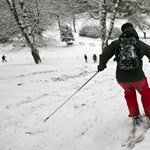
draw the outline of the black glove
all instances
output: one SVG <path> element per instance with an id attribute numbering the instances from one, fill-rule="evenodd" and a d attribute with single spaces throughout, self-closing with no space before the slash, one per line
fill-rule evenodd
<path id="1" fill-rule="evenodd" d="M 102 71 L 107 67 L 104 67 L 99 64 L 97 67 L 98 71 Z"/>

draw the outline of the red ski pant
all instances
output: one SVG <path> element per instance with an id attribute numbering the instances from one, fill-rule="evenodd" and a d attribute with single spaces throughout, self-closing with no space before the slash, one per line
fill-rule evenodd
<path id="1" fill-rule="evenodd" d="M 130 116 L 131 117 L 133 117 L 139 115 L 140 113 L 138 104 L 137 99 L 136 91 L 138 91 L 141 96 L 141 100 L 145 113 L 146 116 L 149 117 L 150 117 L 150 90 L 147 80 L 146 76 L 144 79 L 139 81 L 133 82 L 118 82 L 118 83 L 124 90 L 124 94 L 125 94 L 124 96 L 126 100 Z"/>

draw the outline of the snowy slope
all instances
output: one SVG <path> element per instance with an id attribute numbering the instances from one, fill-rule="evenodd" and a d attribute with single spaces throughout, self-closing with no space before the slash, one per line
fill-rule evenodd
<path id="1" fill-rule="evenodd" d="M 86 82 L 97 70 L 98 63 L 94 64 L 92 60 L 93 53 L 100 54 L 100 40 L 96 39 L 85 38 L 77 37 L 74 46 L 66 47 L 64 43 L 60 43 L 55 47 L 40 48 L 40 53 L 42 60 L 42 64 L 35 65 L 31 57 L 30 51 L 25 47 L 23 51 L 8 53 L 1 44 L 1 55 L 6 54 L 9 63 L 1 63 L 0 66 L 0 134 L 0 150 L 125 150 L 121 145 L 131 128 L 131 120 L 128 116 L 128 112 L 126 106 L 123 96 L 123 92 L 115 80 L 115 70 L 116 64 L 111 59 L 106 70 L 98 74 L 66 104 L 49 119 L 43 124 L 43 120 L 48 116 Z M 149 150 L 150 144 L 150 131 L 148 131 L 143 142 L 140 143 L 135 146 L 134 150 Z M 144 65 L 144 69 L 148 78 L 150 73 L 148 61 L 145 58 Z M 87 54 L 88 58 L 88 63 L 85 63 L 82 55 Z M 142 107 L 140 112 L 143 112 Z"/>

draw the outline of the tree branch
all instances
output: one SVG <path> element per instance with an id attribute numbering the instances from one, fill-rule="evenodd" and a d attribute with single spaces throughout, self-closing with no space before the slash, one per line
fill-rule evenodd
<path id="1" fill-rule="evenodd" d="M 32 26 L 31 32 L 32 34 L 36 26 L 39 22 L 39 17 L 40 13 L 38 7 L 38 2 L 37 1 L 39 0 L 36 0 L 36 4 L 37 16 L 36 20 Z"/>
<path id="2" fill-rule="evenodd" d="M 87 9 L 88 11 L 92 17 L 93 18 L 96 20 L 98 20 L 102 17 L 99 15 L 100 16 L 95 16 L 89 8 L 88 6 Z"/>

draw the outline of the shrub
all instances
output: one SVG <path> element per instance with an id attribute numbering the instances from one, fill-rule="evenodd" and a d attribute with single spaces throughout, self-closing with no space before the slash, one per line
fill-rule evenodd
<path id="1" fill-rule="evenodd" d="M 80 30 L 79 35 L 82 36 L 94 38 L 100 38 L 101 37 L 101 33 L 100 28 L 99 26 L 85 26 Z M 121 33 L 120 29 L 118 27 L 114 27 L 112 33 L 110 37 L 110 39 L 114 39 L 119 37 Z"/>
<path id="2" fill-rule="evenodd" d="M 5 43 L 9 41 L 9 37 L 8 37 L 4 35 L 1 35 L 0 33 L 0 43 Z"/>
<path id="3" fill-rule="evenodd" d="M 73 35 L 71 27 L 70 27 L 67 25 L 62 25 L 60 28 L 60 34 L 61 40 L 62 42 L 66 42 L 67 46 L 72 45 L 74 40 L 75 40 L 74 37 L 74 35 Z"/>
<path id="4" fill-rule="evenodd" d="M 119 37 L 121 33 L 121 31 L 118 27 L 114 27 L 112 33 L 110 37 L 110 39 L 114 39 Z"/>
<path id="5" fill-rule="evenodd" d="M 100 38 L 101 37 L 100 32 L 101 34 L 99 27 L 100 26 L 86 26 L 82 27 L 82 28 L 79 33 L 80 36 L 82 36 L 94 38 Z"/>

